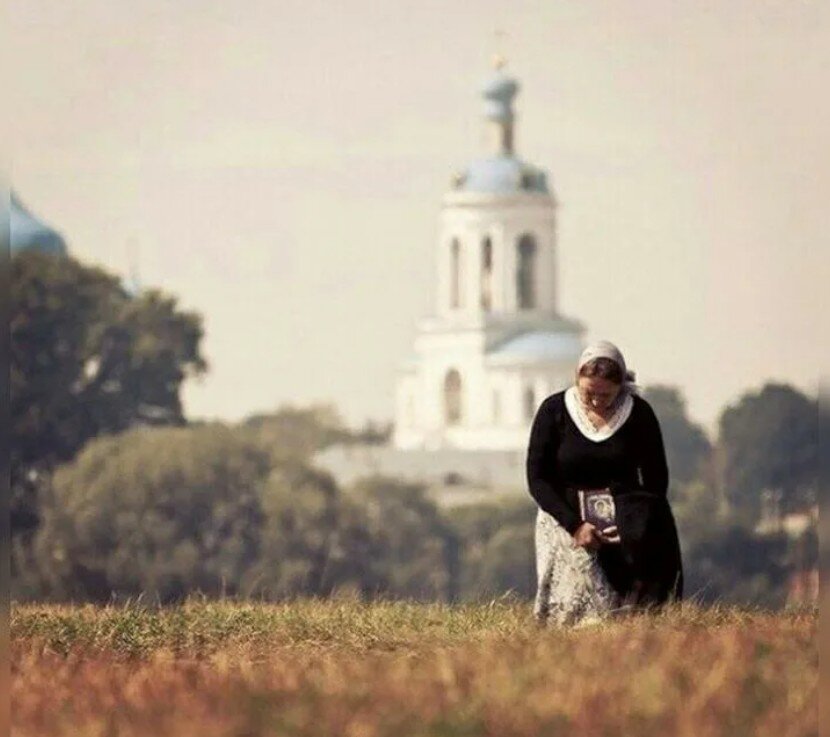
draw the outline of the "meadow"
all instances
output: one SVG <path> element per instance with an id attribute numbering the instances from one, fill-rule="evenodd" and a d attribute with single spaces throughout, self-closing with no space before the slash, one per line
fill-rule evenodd
<path id="1" fill-rule="evenodd" d="M 21 737 L 93 736 L 256 737 L 263 735 L 322 737 L 440 737 L 570 735 L 700 737 L 762 735 L 805 737 L 818 734 L 818 692 L 817 611 L 768 612 L 682 604 L 658 614 L 642 614 L 583 628 L 537 627 L 527 603 L 508 599 L 460 605 L 338 599 L 267 604 L 193 599 L 175 607 L 152 607 L 139 601 L 110 607 L 13 605 L 11 612 L 11 674 L 12 734 Z"/>

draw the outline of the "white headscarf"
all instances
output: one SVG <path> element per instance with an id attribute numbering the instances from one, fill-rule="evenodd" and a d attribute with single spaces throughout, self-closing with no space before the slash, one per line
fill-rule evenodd
<path id="1" fill-rule="evenodd" d="M 617 404 L 627 394 L 639 394 L 639 388 L 635 382 L 636 378 L 635 372 L 627 368 L 624 357 L 618 347 L 610 341 L 604 340 L 599 340 L 587 346 L 580 356 L 577 367 L 577 376 L 583 366 L 590 361 L 597 358 L 606 358 L 612 360 L 620 366 L 623 376 L 623 381 Z"/>

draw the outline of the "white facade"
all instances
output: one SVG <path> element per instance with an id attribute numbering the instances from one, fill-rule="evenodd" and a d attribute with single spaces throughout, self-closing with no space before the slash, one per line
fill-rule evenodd
<path id="1" fill-rule="evenodd" d="M 435 256 L 437 287 L 433 315 L 420 321 L 412 359 L 402 367 L 396 392 L 394 444 L 400 448 L 440 448 L 517 450 L 526 447 L 530 423 L 541 400 L 569 384 L 582 347 L 583 326 L 558 314 L 556 270 L 556 202 L 548 190 L 544 173 L 514 157 L 512 100 L 519 86 L 501 73 L 484 88 L 488 126 L 496 128 L 495 149 L 488 157 L 473 161 L 464 174 L 455 177 L 453 189 L 444 197 Z"/>

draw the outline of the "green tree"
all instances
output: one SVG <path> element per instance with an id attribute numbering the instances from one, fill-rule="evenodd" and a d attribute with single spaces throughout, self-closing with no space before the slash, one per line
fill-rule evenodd
<path id="1" fill-rule="evenodd" d="M 767 383 L 759 392 L 747 392 L 733 405 L 726 408 L 720 416 L 718 448 L 722 463 L 723 482 L 726 495 L 736 515 L 753 525 L 759 517 L 761 490 L 776 489 L 782 491 L 784 511 L 801 509 L 815 503 L 818 471 L 818 402 L 786 384 Z"/>
<path id="2" fill-rule="evenodd" d="M 534 594 L 536 585 L 534 550 L 534 533 L 533 524 L 528 522 L 524 524 L 513 524 L 500 529 L 486 542 L 480 569 L 480 577 L 477 588 L 477 594 L 491 592 L 495 594 L 510 592 L 524 598 L 529 598 Z"/>
<path id="3" fill-rule="evenodd" d="M 786 599 L 786 583 L 792 568 L 789 560 L 791 544 L 786 535 L 758 536 L 742 525 L 724 523 L 712 525 L 694 540 L 682 540 L 684 563 L 684 596 L 701 603 L 723 602 L 729 604 L 756 605 L 774 608 L 782 606 Z"/>
<path id="4" fill-rule="evenodd" d="M 314 453 L 332 444 L 349 438 L 349 433 L 336 409 L 331 404 L 319 404 L 306 407 L 283 406 L 272 413 L 252 415 L 241 424 L 241 430 L 269 452 L 274 464 L 289 463 L 297 461 L 308 461 Z"/>
<path id="5" fill-rule="evenodd" d="M 685 546 L 692 546 L 701 541 L 710 539 L 714 530 L 725 530 L 730 521 L 723 516 L 719 497 L 715 488 L 710 484 L 700 480 L 696 480 L 679 487 L 672 502 L 672 508 L 676 521 L 680 538 Z"/>
<path id="6" fill-rule="evenodd" d="M 38 523 L 37 490 L 57 464 L 71 460 L 87 441 L 101 434 L 116 433 L 136 424 L 182 424 L 184 420 L 178 392 L 184 379 L 207 369 L 199 348 L 202 335 L 201 318 L 196 314 L 177 310 L 175 299 L 153 290 L 133 297 L 124 290 L 116 277 L 98 268 L 85 266 L 75 260 L 28 252 L 14 256 L 10 263 L 10 383 L 12 526 L 14 532 L 31 531 Z"/>
<path id="7" fill-rule="evenodd" d="M 340 492 L 331 476 L 311 468 L 298 461 L 292 461 L 272 470 L 263 487 L 261 496 L 264 519 L 259 560 L 246 577 L 246 587 L 257 595 L 272 598 L 300 595 L 327 595 L 341 588 L 366 593 L 376 585 L 365 568 L 373 558 L 373 542 L 361 510 Z"/>
<path id="8" fill-rule="evenodd" d="M 213 424 L 195 428 L 136 428 L 116 436 L 107 436 L 91 441 L 74 461 L 61 467 L 55 474 L 52 493 L 44 505 L 43 521 L 35 537 L 34 555 L 48 592 L 54 597 L 106 601 L 112 594 L 134 596 L 145 591 L 165 603 L 195 589 L 212 595 L 245 593 L 241 587 L 244 575 L 258 557 L 262 515 L 259 488 L 268 471 L 268 456 L 223 425 Z"/>
<path id="9" fill-rule="evenodd" d="M 533 541 L 536 506 L 529 498 L 465 505 L 447 510 L 446 517 L 459 539 L 461 550 L 461 564 L 459 597 L 466 600 L 475 600 L 512 591 L 523 597 L 531 597 L 535 589 L 535 567 Z"/>
<path id="10" fill-rule="evenodd" d="M 365 511 L 373 544 L 373 555 L 365 561 L 367 579 L 377 582 L 378 591 L 392 595 L 421 599 L 456 599 L 458 586 L 459 540 L 436 506 L 427 496 L 422 485 L 381 476 L 373 476 L 359 480 L 350 491 L 350 495 Z"/>
<path id="11" fill-rule="evenodd" d="M 661 426 L 672 486 L 676 488 L 704 475 L 706 463 L 710 458 L 712 449 L 709 441 L 701 426 L 691 421 L 687 413 L 686 403 L 679 389 L 671 386 L 654 385 L 644 388 L 643 396 L 653 408 Z"/>

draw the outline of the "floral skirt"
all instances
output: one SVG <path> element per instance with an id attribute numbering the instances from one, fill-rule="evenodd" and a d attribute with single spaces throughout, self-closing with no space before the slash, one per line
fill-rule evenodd
<path id="1" fill-rule="evenodd" d="M 539 622 L 551 621 L 557 624 L 576 624 L 604 618 L 619 605 L 619 599 L 598 562 L 596 553 L 575 545 L 572 536 L 550 515 L 540 509 L 537 515 L 535 534 L 537 577 L 538 586 L 533 613 Z"/>

